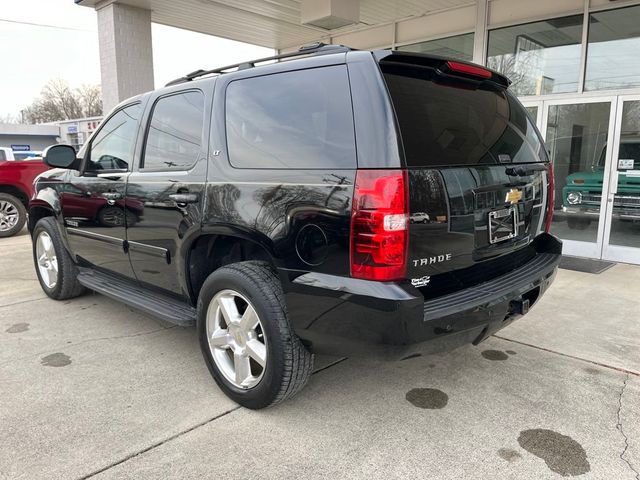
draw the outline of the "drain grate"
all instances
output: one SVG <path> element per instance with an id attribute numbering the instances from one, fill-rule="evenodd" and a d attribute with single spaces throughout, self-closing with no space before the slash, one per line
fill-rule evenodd
<path id="1" fill-rule="evenodd" d="M 612 262 L 585 258 L 568 256 L 563 255 L 559 267 L 563 269 L 594 274 L 599 274 L 614 266 L 616 262 Z"/>

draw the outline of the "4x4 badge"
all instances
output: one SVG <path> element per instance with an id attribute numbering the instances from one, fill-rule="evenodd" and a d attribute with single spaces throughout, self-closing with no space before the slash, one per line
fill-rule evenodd
<path id="1" fill-rule="evenodd" d="M 513 204 L 517 203 L 521 200 L 523 195 L 521 190 L 520 190 L 516 188 L 511 188 L 507 193 L 505 199 L 505 203 L 509 203 Z"/>

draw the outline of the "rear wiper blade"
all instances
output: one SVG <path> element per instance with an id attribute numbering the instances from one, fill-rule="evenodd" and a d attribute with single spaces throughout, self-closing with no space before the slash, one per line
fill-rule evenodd
<path id="1" fill-rule="evenodd" d="M 546 163 L 538 163 L 534 164 L 520 165 L 517 166 L 507 167 L 506 170 L 507 175 L 512 176 L 527 176 L 539 171 L 545 171 L 549 168 Z"/>

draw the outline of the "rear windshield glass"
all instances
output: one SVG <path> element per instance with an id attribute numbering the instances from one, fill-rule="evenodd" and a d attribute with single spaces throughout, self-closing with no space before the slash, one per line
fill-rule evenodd
<path id="1" fill-rule="evenodd" d="M 407 66 L 389 68 L 382 63 L 381 67 L 396 113 L 403 142 L 407 166 L 432 166 L 527 163 L 548 161 L 538 133 L 521 104 L 508 91 L 456 88 L 445 83 L 439 84 L 432 82 L 433 70 L 428 68 Z"/>

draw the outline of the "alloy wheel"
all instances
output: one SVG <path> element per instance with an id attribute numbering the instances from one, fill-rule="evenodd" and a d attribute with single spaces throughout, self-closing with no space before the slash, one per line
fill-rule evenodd
<path id="1" fill-rule="evenodd" d="M 8 201 L 0 201 L 0 231 L 6 231 L 10 230 L 15 227 L 19 220 L 19 212 L 16 206 L 12 203 Z"/>
<path id="2" fill-rule="evenodd" d="M 41 279 L 45 284 L 47 288 L 52 289 L 56 286 L 58 278 L 58 263 L 54 245 L 50 236 L 47 232 L 43 231 L 38 234 L 36 241 L 36 249 L 37 263 Z"/>
<path id="3" fill-rule="evenodd" d="M 237 388 L 248 389 L 255 387 L 263 377 L 267 362 L 267 342 L 261 322 L 255 309 L 247 299 L 238 292 L 227 289 L 217 293 L 211 301 L 207 312 L 206 323 L 206 329 L 209 348 L 216 366 L 228 381 Z"/>

